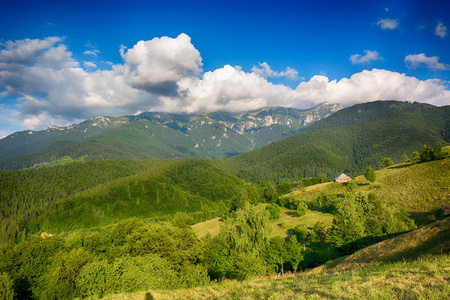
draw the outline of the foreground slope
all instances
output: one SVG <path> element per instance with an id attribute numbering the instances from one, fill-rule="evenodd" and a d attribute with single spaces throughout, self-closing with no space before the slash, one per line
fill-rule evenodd
<path id="1" fill-rule="evenodd" d="M 324 177 L 333 178 L 338 174 L 344 172 L 351 174 L 362 174 L 368 165 L 376 166 L 378 161 L 385 157 L 390 157 L 395 161 L 400 161 L 400 157 L 404 154 L 410 155 L 413 151 L 419 151 L 424 144 L 433 146 L 437 141 L 450 142 L 450 106 L 436 107 L 429 105 L 417 103 L 412 104 L 394 101 L 380 101 L 360 105 L 342 110 L 331 116 L 316 123 L 309 129 L 260 149 L 231 158 L 216 160 L 217 165 L 245 180 L 258 183 L 267 182 L 294 181 L 306 177 Z"/>
<path id="2" fill-rule="evenodd" d="M 281 276 L 255 277 L 241 282 L 237 281 L 227 281 L 219 283 L 214 283 L 209 286 L 169 291 L 156 290 L 131 294 L 122 294 L 106 296 L 102 299 L 149 299 L 216 299 L 337 299 L 446 299 L 450 293 L 450 287 L 448 283 L 450 271 L 450 243 L 450 217 L 433 224 L 376 244 L 361 250 L 348 257 L 335 260 L 313 270 L 303 273 L 297 273 Z"/>
<path id="3" fill-rule="evenodd" d="M 318 269 L 323 270 L 337 272 L 371 266 L 376 266 L 382 264 L 408 260 L 409 261 L 417 259 L 425 255 L 433 255 L 445 253 L 450 253 L 450 219 L 448 216 L 446 219 L 440 220 L 428 225 L 385 241 L 380 242 L 376 244 L 360 250 L 345 258 L 330 262 Z M 318 270 L 313 270 L 313 272 L 317 272 Z"/>

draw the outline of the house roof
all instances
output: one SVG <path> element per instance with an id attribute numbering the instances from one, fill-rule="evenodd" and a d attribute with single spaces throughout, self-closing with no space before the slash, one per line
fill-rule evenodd
<path id="1" fill-rule="evenodd" d="M 343 173 L 341 173 L 335 178 L 334 179 L 334 180 L 341 179 L 351 179 L 350 177 Z"/>

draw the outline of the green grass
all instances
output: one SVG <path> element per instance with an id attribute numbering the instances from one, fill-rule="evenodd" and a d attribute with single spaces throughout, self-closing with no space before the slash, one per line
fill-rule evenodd
<path id="1" fill-rule="evenodd" d="M 74 162 L 82 162 L 86 161 L 87 155 L 84 155 L 74 159 L 69 156 L 65 156 L 60 159 L 56 159 L 51 161 L 51 162 L 42 163 L 35 166 L 35 167 L 39 168 L 40 167 L 49 167 L 66 165 L 66 164 Z"/>
<path id="2" fill-rule="evenodd" d="M 377 172 L 377 180 L 375 183 L 376 192 L 379 197 L 387 202 L 395 203 L 396 206 L 415 214 L 427 212 L 433 208 L 444 204 L 448 204 L 450 200 L 450 159 L 443 159 L 445 160 L 434 161 L 426 163 L 411 165 L 399 165 L 386 169 Z M 368 191 L 371 186 L 367 187 Z"/>
<path id="3" fill-rule="evenodd" d="M 325 271 L 342 271 L 351 269 L 364 268 L 370 266 L 374 266 L 386 263 L 399 261 L 414 260 L 424 255 L 429 255 L 443 253 L 450 253 L 450 218 L 441 220 L 388 240 L 383 241 L 360 250 L 347 257 L 328 262 L 312 271 L 314 273 Z"/>
<path id="4" fill-rule="evenodd" d="M 206 236 L 208 233 L 213 237 L 218 235 L 220 231 L 220 218 L 215 218 L 210 220 L 192 225 L 191 227 L 198 238 L 202 238 Z"/>
<path id="5" fill-rule="evenodd" d="M 131 294 L 118 294 L 101 298 L 106 300 L 125 299 L 233 299 L 379 299 L 446 299 L 450 293 L 449 279 L 450 275 L 450 254 L 424 257 L 412 262 L 404 261 L 361 269 L 356 269 L 340 272 L 325 272 L 318 274 L 300 273 L 281 276 L 260 277 L 247 280 L 242 282 L 236 281 L 226 281 L 212 284 L 208 286 L 189 289 L 182 289 L 170 291 L 149 291 Z"/>
<path id="6" fill-rule="evenodd" d="M 292 211 L 284 208 L 282 208 L 279 219 L 272 220 L 273 231 L 272 235 L 275 236 L 288 237 L 290 231 L 294 229 L 298 225 L 302 224 L 306 224 L 310 229 L 318 222 L 324 223 L 326 227 L 332 226 L 333 215 L 331 214 L 308 210 L 306 214 L 302 216 L 297 215 L 296 211 Z"/>
<path id="7" fill-rule="evenodd" d="M 271 221 L 273 229 L 272 236 L 280 236 L 284 238 L 288 237 L 290 231 L 292 231 L 297 225 L 306 224 L 309 229 L 313 227 L 315 223 L 320 222 L 324 223 L 327 227 L 332 225 L 333 217 L 331 214 L 314 211 L 308 211 L 304 216 L 298 216 L 297 212 L 283 208 L 281 209 L 280 218 Z M 218 235 L 220 231 L 220 218 L 217 218 L 192 225 L 191 227 L 199 239 L 210 233 L 212 237 Z"/>
<path id="8" fill-rule="evenodd" d="M 362 176 L 355 177 L 354 182 L 358 184 L 360 191 L 375 193 L 382 200 L 386 203 L 394 205 L 396 209 L 403 209 L 410 213 L 417 225 L 421 225 L 428 224 L 436 220 L 430 211 L 445 204 L 450 204 L 450 157 L 445 159 L 425 163 L 409 164 L 399 164 L 380 170 L 376 171 L 376 181 L 372 184 Z M 287 195 L 302 200 L 309 202 L 321 195 L 341 197 L 346 190 L 346 184 L 328 183 L 323 183 L 295 191 Z"/>

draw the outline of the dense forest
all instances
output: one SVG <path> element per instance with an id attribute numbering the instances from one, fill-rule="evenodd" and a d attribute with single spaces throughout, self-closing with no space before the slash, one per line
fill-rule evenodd
<path id="1" fill-rule="evenodd" d="M 234 157 L 214 160 L 218 166 L 244 180 L 256 183 L 270 182 L 274 184 L 286 181 L 293 181 L 306 177 L 324 177 L 333 178 L 342 171 L 348 174 L 362 174 L 368 165 L 375 167 L 380 160 L 385 157 L 390 157 L 397 163 L 401 161 L 401 156 L 406 153 L 409 155 L 424 145 L 434 145 L 437 141 L 441 141 L 445 147 L 450 141 L 450 107 L 438 107 L 417 103 L 413 104 L 393 101 L 379 101 L 368 104 L 359 105 L 339 111 L 331 116 L 312 125 L 303 131 L 292 136 L 263 148 Z"/>

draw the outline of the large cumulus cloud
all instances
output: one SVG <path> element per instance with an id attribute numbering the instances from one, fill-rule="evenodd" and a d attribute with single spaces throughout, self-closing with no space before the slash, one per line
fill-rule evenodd
<path id="1" fill-rule="evenodd" d="M 202 60 L 199 52 L 191 43 L 190 37 L 185 34 L 180 34 L 177 38 L 173 39 L 168 37 L 156 38 L 149 41 L 140 41 L 132 48 L 125 52 L 122 47 L 121 54 L 125 62 L 124 74 L 129 84 L 136 88 L 143 89 L 151 93 L 173 96 L 177 96 L 178 92 L 178 81 L 185 77 L 198 76 L 201 72 Z"/>
<path id="2" fill-rule="evenodd" d="M 329 80 L 326 76 L 318 75 L 312 77 L 309 81 L 300 83 L 296 89 L 296 95 L 298 99 L 307 100 L 312 103 L 316 103 L 325 100 L 331 103 L 341 103 L 342 105 L 347 106 L 358 103 L 379 100 L 399 100 L 424 102 L 436 105 L 448 105 L 450 102 L 450 92 L 440 80 L 432 79 L 423 81 L 413 77 L 400 73 L 386 70 L 376 69 L 372 69 L 353 74 L 350 78 L 344 78 L 340 80 Z"/>
<path id="3" fill-rule="evenodd" d="M 280 72 L 272 69 L 265 61 L 247 73 L 238 66 L 227 66 L 203 73 L 201 55 L 185 33 L 175 38 L 163 37 L 137 43 L 132 47 L 119 49 L 123 63 L 113 65 L 107 70 L 96 69 L 94 63 L 76 61 L 62 39 L 58 37 L 3 42 L 0 53 L 0 111 L 9 113 L 2 122 L 9 118 L 21 119 L 24 128 L 41 129 L 53 124 L 65 125 L 99 115 L 123 115 L 146 111 L 164 111 L 180 113 L 217 110 L 238 111 L 275 105 L 302 108 L 308 108 L 326 101 L 346 105 L 375 100 L 392 99 L 425 102 L 437 105 L 449 104 L 450 92 L 440 80 L 422 80 L 392 71 L 376 69 L 362 71 L 347 78 L 333 80 L 321 75 L 313 76 L 310 80 L 300 82 L 296 89 L 268 81 L 268 77 L 286 77 L 292 79 L 298 78 L 298 72 L 290 68 Z"/>

